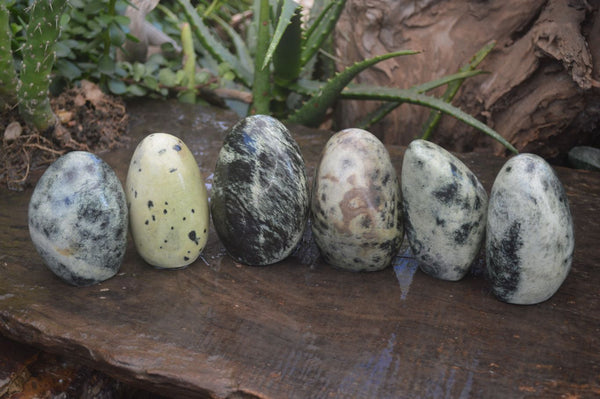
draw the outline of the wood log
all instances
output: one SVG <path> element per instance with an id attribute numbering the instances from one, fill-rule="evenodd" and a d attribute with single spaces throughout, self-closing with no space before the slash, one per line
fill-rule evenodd
<path id="1" fill-rule="evenodd" d="M 497 43 L 495 48 L 479 67 L 491 74 L 468 79 L 463 85 L 453 104 L 490 125 L 522 152 L 534 152 L 554 162 L 564 162 L 569 149 L 578 144 L 599 145 L 600 99 L 600 15 L 598 3 L 581 0 L 535 0 L 524 2 L 516 0 L 460 1 L 349 0 L 337 26 L 335 44 L 339 69 L 358 60 L 400 49 L 411 49 L 423 51 L 419 55 L 388 60 L 362 73 L 357 80 L 362 83 L 405 88 L 456 72 L 481 47 L 494 39 Z M 370 129 L 387 143 L 406 144 L 419 135 L 430 110 L 413 106 L 404 105 Z M 445 115 L 432 139 L 449 149 L 460 151 L 482 150 L 492 148 L 498 156 L 505 153 L 501 146 L 479 132 Z M 351 127 L 378 104 L 343 100 L 336 109 L 336 121 L 339 128 Z"/>
<path id="2" fill-rule="evenodd" d="M 317 258 L 306 239 L 302 250 L 274 266 L 252 267 L 236 263 L 227 255 L 212 226 L 203 257 L 185 269 L 172 271 L 153 269 L 140 258 L 130 240 L 122 269 L 115 277 L 92 287 L 74 287 L 66 284 L 47 270 L 30 241 L 27 225 L 27 208 L 32 189 L 17 193 L 0 188 L 0 335 L 73 359 L 136 386 L 171 397 L 218 398 L 390 398 L 404 397 L 519 398 L 597 397 L 600 393 L 600 292 L 600 265 L 598 216 L 600 208 L 600 173 L 557 168 L 573 212 L 576 242 L 571 272 L 554 297 L 533 307 L 510 305 L 495 299 L 482 273 L 483 260 L 477 261 L 471 273 L 459 282 L 440 281 L 421 272 L 408 252 L 400 252 L 392 267 L 378 272 L 353 273 L 335 269 Z M 181 138 L 195 155 L 208 184 L 227 128 L 237 121 L 235 114 L 221 109 L 159 101 L 147 101 L 128 108 L 131 115 L 131 145 L 101 155 L 124 181 L 132 151 L 144 135 L 154 131 L 167 131 Z M 306 160 L 309 177 L 313 174 L 328 133 L 294 126 L 290 128 Z M 473 153 L 460 156 L 480 179 L 488 192 L 505 159 Z M 395 168 L 400 172 L 404 147 L 387 145 Z"/>

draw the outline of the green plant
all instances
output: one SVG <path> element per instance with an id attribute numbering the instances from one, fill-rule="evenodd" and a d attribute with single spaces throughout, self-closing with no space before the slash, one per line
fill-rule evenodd
<path id="1" fill-rule="evenodd" d="M 0 58 L 3 62 L 0 80 L 2 84 L 2 97 L 5 104 L 14 105 L 18 103 L 19 111 L 24 120 L 34 126 L 41 132 L 45 132 L 56 127 L 57 120 L 50 106 L 49 95 L 50 76 L 56 57 L 54 49 L 60 30 L 60 18 L 66 6 L 66 0 L 36 0 L 28 10 L 29 20 L 24 30 L 25 34 L 21 50 L 22 59 L 19 74 L 15 70 L 15 64 L 11 46 L 12 29 L 9 23 L 9 14 L 8 9 L 4 3 L 0 7 Z"/>
<path id="2" fill-rule="evenodd" d="M 104 90 L 124 95 L 127 91 L 121 79 L 127 74 L 118 65 L 116 58 L 116 50 L 122 47 L 128 37 L 135 41 L 136 39 L 128 35 L 129 19 L 122 14 L 127 6 L 126 0 L 70 0 L 69 7 L 62 20 L 63 30 L 61 38 L 57 45 L 57 58 L 56 66 L 57 80 L 63 84 L 84 79 L 99 83 Z"/>
<path id="3" fill-rule="evenodd" d="M 323 8 L 307 28 L 302 25 L 299 6 L 292 0 L 253 0 L 254 17 L 253 24 L 257 39 L 252 40 L 251 34 L 245 41 L 233 30 L 228 31 L 235 53 L 213 33 L 200 14 L 188 0 L 177 0 L 190 24 L 201 49 L 217 62 L 228 64 L 241 84 L 251 91 L 253 100 L 249 113 L 272 114 L 287 121 L 317 127 L 323 120 L 329 108 L 339 99 L 383 100 L 389 103 L 368 118 L 367 122 L 374 122 L 402 103 L 410 103 L 426 106 L 437 112 L 446 113 L 478 129 L 501 143 L 512 152 L 517 152 L 515 148 L 496 132 L 483 123 L 450 104 L 451 95 L 445 95 L 441 100 L 423 93 L 442 85 L 449 85 L 449 90 L 455 90 L 463 80 L 482 72 L 474 69 L 477 63 L 472 62 L 469 67 L 453 75 L 408 89 L 385 88 L 350 83 L 360 72 L 377 63 L 393 57 L 416 54 L 416 52 L 408 50 L 381 55 L 352 65 L 325 81 L 314 80 L 313 71 L 321 48 L 333 30 L 345 5 L 346 0 L 333 0 Z M 298 105 L 289 100 L 299 96 L 303 99 Z M 254 62 L 247 63 L 248 54 L 253 54 Z"/>

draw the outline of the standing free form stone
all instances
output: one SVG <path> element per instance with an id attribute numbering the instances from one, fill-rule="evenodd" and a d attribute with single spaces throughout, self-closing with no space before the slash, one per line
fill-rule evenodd
<path id="1" fill-rule="evenodd" d="M 457 281 L 464 277 L 480 250 L 485 234 L 487 203 L 488 198 L 485 190 L 475 175 L 456 157 L 436 144 L 422 140 L 414 140 L 408 147 L 404 156 L 401 181 L 407 238 L 422 271 L 433 276 L 444 280 Z"/>
<path id="2" fill-rule="evenodd" d="M 488 210 L 486 247 L 487 271 L 494 292 L 501 301 L 517 304 L 535 304 L 549 299 L 558 289 L 565 279 L 570 269 L 574 247 L 573 223 L 566 195 L 563 187 L 550 165 L 541 157 L 531 154 L 520 154 L 507 161 L 498 174 L 492 188 Z"/>
<path id="3" fill-rule="evenodd" d="M 312 230 L 317 244 L 324 259 L 330 264 L 350 271 L 373 271 L 380 270 L 390 265 L 392 259 L 398 251 L 402 241 L 403 233 L 401 192 L 396 173 L 386 148 L 373 134 L 361 129 L 346 129 L 337 133 L 330 138 L 323 151 L 315 175 L 311 205 Z"/>
<path id="4" fill-rule="evenodd" d="M 229 254 L 238 261 L 250 265 L 268 265 L 282 260 L 288 256 L 301 240 L 308 216 L 309 202 L 308 186 L 304 162 L 297 144 L 283 124 L 270 116 L 255 115 L 243 119 L 234 125 L 226 136 L 218 157 L 215 169 L 212 189 L 211 210 L 214 225 L 219 236 Z"/>
<path id="5" fill-rule="evenodd" d="M 87 286 L 103 281 L 113 276 L 118 272 L 126 249 L 128 215 L 125 197 L 121 184 L 112 169 L 103 161 L 92 153 L 76 151 L 68 153 L 57 160 L 48 168 L 38 182 L 30 200 L 28 214 L 30 235 L 35 247 L 47 266 L 58 276 L 65 281 L 76 286 Z"/>
<path id="6" fill-rule="evenodd" d="M 203 178 L 193 155 L 186 145 L 177 137 L 164 133 L 154 133 L 143 139 L 138 145 L 131 159 L 126 182 L 127 201 L 129 206 L 131 231 L 138 253 L 147 263 L 160 268 L 179 268 L 189 265 L 197 259 L 207 242 L 209 223 L 208 197 Z"/>

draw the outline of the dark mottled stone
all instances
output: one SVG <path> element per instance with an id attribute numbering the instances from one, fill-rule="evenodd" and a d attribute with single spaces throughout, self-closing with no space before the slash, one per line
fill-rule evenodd
<path id="1" fill-rule="evenodd" d="M 124 192 L 118 179 L 110 167 L 95 155 L 85 152 L 71 152 L 61 157 L 48 168 L 37 184 L 31 198 L 29 210 L 29 228 L 32 241 L 47 266 L 58 276 L 69 283 L 78 286 L 94 284 L 110 278 L 119 270 L 126 248 L 128 213 Z"/>
<path id="2" fill-rule="evenodd" d="M 218 158 L 214 174 L 211 204 L 211 212 L 216 231 L 230 255 L 238 261 L 249 265 L 266 265 L 280 261 L 291 253 L 302 237 L 308 216 L 309 196 L 304 162 L 298 146 L 285 126 L 271 116 L 257 115 L 242 119 L 228 132 Z"/>
<path id="3" fill-rule="evenodd" d="M 488 276 L 494 283 L 494 292 L 502 301 L 508 301 L 516 290 L 518 286 L 520 275 L 521 260 L 519 256 L 519 251 L 523 245 L 523 241 L 520 235 L 520 221 L 513 221 L 508 230 L 498 239 L 495 236 L 488 240 L 487 247 L 487 251 L 489 255 L 487 260 L 488 264 Z"/>

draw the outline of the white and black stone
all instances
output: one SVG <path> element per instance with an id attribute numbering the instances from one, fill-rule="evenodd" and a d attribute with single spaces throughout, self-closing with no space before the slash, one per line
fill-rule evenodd
<path id="1" fill-rule="evenodd" d="M 424 140 L 414 140 L 408 147 L 404 156 L 401 179 L 406 234 L 411 249 L 422 271 L 436 278 L 452 281 L 460 280 L 465 276 L 479 252 L 485 236 L 486 217 L 488 198 L 485 190 L 478 179 L 463 162 L 438 145 Z"/>
<path id="2" fill-rule="evenodd" d="M 402 204 L 400 188 L 397 176 L 386 148 L 374 135 L 367 131 L 353 128 L 340 131 L 331 137 L 324 148 L 315 174 L 311 206 L 311 226 L 315 240 L 325 261 L 333 266 L 352 271 L 373 271 L 380 270 L 390 265 L 391 261 L 398 251 L 403 239 Z"/>
<path id="3" fill-rule="evenodd" d="M 487 274 L 495 294 L 502 301 L 517 304 L 536 304 L 549 299 L 559 288 L 567 276 L 571 266 L 574 247 L 574 235 L 572 218 L 567 198 L 563 186 L 552 168 L 543 158 L 532 154 L 521 154 L 508 160 L 498 174 L 492 188 L 488 210 L 486 248 Z"/>
<path id="4" fill-rule="evenodd" d="M 88 286 L 105 280 L 113 276 L 118 272 L 126 250 L 128 214 L 124 192 L 120 182 L 112 169 L 98 157 L 88 152 L 77 151 L 68 153 L 57 160 L 48 168 L 38 182 L 30 200 L 28 216 L 29 232 L 34 245 L 47 266 L 59 277 L 68 283 L 78 286 Z"/>
<path id="5" fill-rule="evenodd" d="M 309 192 L 304 160 L 297 144 L 286 127 L 273 117 L 262 115 L 255 115 L 243 119 L 234 125 L 228 133 L 218 156 L 213 179 L 211 203 L 211 213 L 216 231 L 229 254 L 237 261 L 250 265 L 266 265 L 278 262 L 290 255 L 301 239 L 308 219 L 309 203 Z"/>

